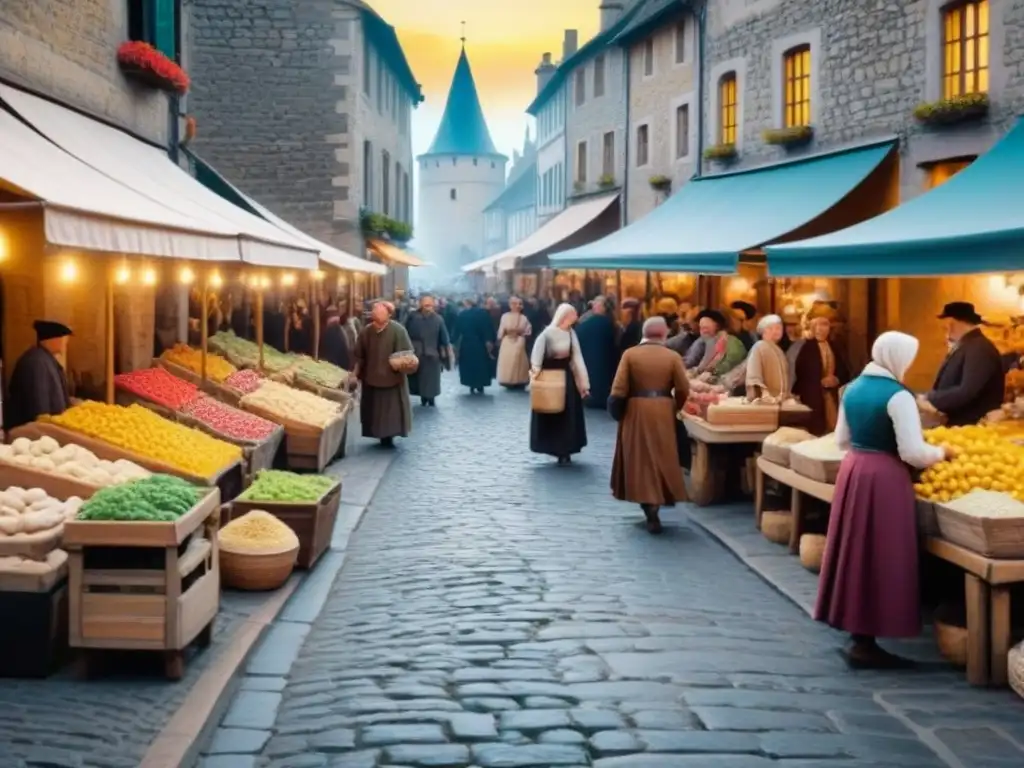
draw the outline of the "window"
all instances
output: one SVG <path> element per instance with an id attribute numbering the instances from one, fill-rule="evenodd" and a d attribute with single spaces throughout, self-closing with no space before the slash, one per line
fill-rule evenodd
<path id="1" fill-rule="evenodd" d="M 369 45 L 364 45 L 363 54 L 363 88 L 364 92 L 367 96 L 371 96 L 372 86 L 372 60 L 371 49 Z"/>
<path id="2" fill-rule="evenodd" d="M 478 166 L 478 158 L 473 157 L 472 162 L 473 166 Z"/>
<path id="3" fill-rule="evenodd" d="M 395 198 L 395 210 L 396 218 L 401 221 L 406 221 L 406 212 L 403 208 L 402 187 L 403 172 L 401 164 L 396 162 L 394 174 Z"/>
<path id="4" fill-rule="evenodd" d="M 614 176 L 615 156 L 615 132 L 606 132 L 603 137 L 602 168 L 602 174 L 605 176 Z"/>
<path id="5" fill-rule="evenodd" d="M 595 57 L 594 64 L 594 77 L 593 94 L 595 98 L 603 96 L 605 91 L 605 76 L 606 62 L 604 54 L 600 54 Z"/>
<path id="6" fill-rule="evenodd" d="M 583 104 L 585 100 L 585 68 L 581 68 L 577 70 L 575 77 L 575 103 L 577 107 Z"/>
<path id="7" fill-rule="evenodd" d="M 649 126 L 645 124 L 638 127 L 636 137 L 636 163 L 637 167 L 647 166 L 649 159 Z"/>
<path id="8" fill-rule="evenodd" d="M 674 59 L 676 64 L 682 64 L 686 62 L 687 58 L 687 37 L 688 27 L 685 19 L 678 22 L 675 27 L 674 34 L 674 42 L 675 52 Z"/>
<path id="9" fill-rule="evenodd" d="M 455 188 L 451 188 L 450 191 L 450 200 L 454 201 L 457 200 L 457 192 Z"/>
<path id="10" fill-rule="evenodd" d="M 363 206 L 372 210 L 374 206 L 373 195 L 373 150 L 372 143 L 368 141 L 364 141 L 363 152 Z"/>
<path id="11" fill-rule="evenodd" d="M 404 221 L 411 224 L 413 220 L 411 207 L 410 186 L 410 176 L 408 172 L 403 173 L 402 186 L 403 207 L 404 217 Z"/>
<path id="12" fill-rule="evenodd" d="M 148 43 L 173 60 L 178 59 L 177 19 L 176 0 L 127 0 L 128 34 L 130 40 Z"/>
<path id="13" fill-rule="evenodd" d="M 383 111 L 384 83 L 384 67 L 381 57 L 375 57 L 377 80 L 377 89 L 376 96 L 378 111 Z"/>
<path id="14" fill-rule="evenodd" d="M 583 184 L 587 182 L 587 141 L 582 141 L 577 145 L 576 182 Z"/>
<path id="15" fill-rule="evenodd" d="M 926 189 L 932 189 L 939 186 L 970 165 L 974 159 L 964 159 L 962 160 L 956 160 L 939 162 L 932 165 L 927 168 L 927 180 Z"/>
<path id="16" fill-rule="evenodd" d="M 381 167 L 382 173 L 382 211 L 384 215 L 389 215 L 390 211 L 390 174 L 391 170 L 389 153 L 386 150 L 382 152 L 382 163 Z"/>
<path id="17" fill-rule="evenodd" d="M 785 128 L 807 126 L 811 123 L 810 80 L 811 51 L 809 46 L 805 45 L 791 49 L 784 54 L 784 103 L 783 124 Z"/>
<path id="18" fill-rule="evenodd" d="M 726 144 L 735 144 L 737 139 L 738 102 L 737 97 L 737 78 L 735 72 L 729 72 L 719 80 L 719 143 Z"/>
<path id="19" fill-rule="evenodd" d="M 676 159 L 686 158 L 689 154 L 689 104 L 684 104 L 676 107 L 675 118 L 675 155 Z"/>
<path id="20" fill-rule="evenodd" d="M 943 14 L 943 98 L 950 98 L 960 95 L 974 93 L 987 93 L 989 84 L 989 0 L 970 0 L 946 8 Z"/>
<path id="21" fill-rule="evenodd" d="M 648 38 L 644 41 L 643 54 L 643 73 L 645 77 L 652 76 L 654 73 L 654 42 L 653 38 Z"/>

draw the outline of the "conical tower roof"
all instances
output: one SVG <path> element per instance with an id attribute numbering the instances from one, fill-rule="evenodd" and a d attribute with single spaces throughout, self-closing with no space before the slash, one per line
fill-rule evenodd
<path id="1" fill-rule="evenodd" d="M 464 155 L 505 157 L 495 147 L 488 129 L 467 55 L 464 46 L 458 60 L 439 128 L 426 155 Z"/>

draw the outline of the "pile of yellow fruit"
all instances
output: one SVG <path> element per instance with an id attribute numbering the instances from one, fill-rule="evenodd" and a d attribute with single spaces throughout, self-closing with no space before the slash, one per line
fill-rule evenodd
<path id="1" fill-rule="evenodd" d="M 240 447 L 216 439 L 202 432 L 170 421 L 139 405 L 120 406 L 91 401 L 85 401 L 58 415 L 41 417 L 39 421 L 46 421 L 75 432 L 92 437 L 140 456 L 159 461 L 177 470 L 200 477 L 211 478 L 242 458 Z"/>
<path id="2" fill-rule="evenodd" d="M 951 460 L 938 463 L 925 471 L 915 489 L 919 498 L 939 502 L 946 502 L 960 497 L 975 489 L 988 490 L 1005 493 L 1020 501 L 1024 501 L 1024 446 L 1016 445 L 988 426 L 966 426 L 962 427 L 939 427 L 925 431 L 926 442 L 933 445 L 946 445 L 956 449 L 957 455 Z"/>
<path id="3" fill-rule="evenodd" d="M 184 368 L 198 375 L 202 373 L 202 352 L 180 343 L 165 351 L 160 357 L 166 361 Z M 208 352 L 206 358 L 206 374 L 209 379 L 218 383 L 222 382 L 237 371 L 237 368 L 224 358 L 216 354 Z"/>

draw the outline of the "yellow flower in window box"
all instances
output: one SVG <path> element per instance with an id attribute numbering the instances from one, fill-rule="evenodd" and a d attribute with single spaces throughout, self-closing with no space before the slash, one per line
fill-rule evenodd
<path id="1" fill-rule="evenodd" d="M 668 176 L 658 174 L 650 177 L 648 181 L 651 188 L 657 191 L 666 192 L 671 191 L 672 181 Z"/>
<path id="2" fill-rule="evenodd" d="M 972 93 L 920 104 L 914 110 L 914 116 L 917 121 L 927 125 L 951 125 L 982 117 L 988 113 L 991 104 L 987 93 Z"/>
<path id="3" fill-rule="evenodd" d="M 704 151 L 703 155 L 705 159 L 713 161 L 726 162 L 733 160 L 737 157 L 737 151 L 735 143 L 720 143 L 707 147 Z"/>
<path id="4" fill-rule="evenodd" d="M 814 133 L 812 126 L 807 125 L 803 126 L 793 126 L 789 127 L 763 130 L 762 138 L 765 143 L 771 145 L 787 147 L 793 147 L 805 145 L 812 140 Z"/>

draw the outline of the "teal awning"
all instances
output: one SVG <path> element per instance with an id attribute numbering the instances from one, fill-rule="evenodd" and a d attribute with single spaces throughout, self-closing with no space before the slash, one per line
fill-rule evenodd
<path id="1" fill-rule="evenodd" d="M 638 221 L 590 244 L 549 256 L 551 265 L 556 268 L 621 269 L 684 272 L 703 274 L 735 274 L 739 254 L 778 240 L 833 208 L 873 172 L 891 151 L 894 141 L 889 141 L 754 169 L 702 177 L 690 181 L 678 192 Z"/>
<path id="2" fill-rule="evenodd" d="M 1024 269 L 1024 208 L 1019 204 L 1024 167 L 1024 120 L 1020 122 L 993 148 L 947 182 L 879 216 L 831 234 L 767 248 L 769 274 L 782 277 L 904 277 L 1013 271 Z"/>

